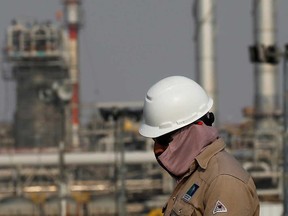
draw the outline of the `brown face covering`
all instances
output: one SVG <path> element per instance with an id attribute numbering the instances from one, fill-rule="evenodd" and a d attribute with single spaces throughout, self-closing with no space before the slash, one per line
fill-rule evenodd
<path id="1" fill-rule="evenodd" d="M 216 128 L 202 124 L 204 125 L 191 124 L 178 131 L 172 136 L 173 140 L 170 143 L 168 147 L 157 159 L 161 166 L 162 166 L 174 177 L 180 177 L 184 175 L 188 170 L 197 155 L 208 145 L 218 138 L 218 132 Z"/>

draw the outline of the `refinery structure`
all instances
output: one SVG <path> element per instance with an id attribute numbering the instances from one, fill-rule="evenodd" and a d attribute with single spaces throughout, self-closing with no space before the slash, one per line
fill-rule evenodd
<path id="1" fill-rule="evenodd" d="M 153 141 L 142 138 L 137 132 L 142 113 L 142 103 L 96 103 L 89 119 L 84 125 L 80 124 L 81 105 L 79 95 L 79 45 L 78 36 L 81 32 L 81 8 L 82 0 L 63 0 L 64 22 L 61 26 L 50 22 L 24 22 L 20 20 L 13 20 L 6 32 L 6 39 L 3 48 L 3 62 L 10 66 L 1 72 L 4 80 L 13 80 L 16 84 L 16 109 L 13 122 L 9 124 L 1 124 L 0 157 L 0 215 L 80 215 L 108 216 L 113 215 L 157 215 L 176 184 L 156 163 L 152 150 Z M 246 120 L 236 125 L 216 125 L 227 143 L 227 148 L 243 165 L 251 174 L 255 181 L 261 202 L 271 202 L 280 204 L 280 211 L 284 210 L 285 192 L 283 176 L 284 166 L 283 151 L 284 111 L 281 107 L 278 89 L 279 62 L 282 57 L 286 58 L 285 50 L 280 51 L 277 47 L 275 0 L 252 0 L 253 42 L 242 46 L 247 46 L 255 76 L 254 107 L 242 109 Z M 215 1 L 207 0 L 194 0 L 194 5 L 196 69 L 197 81 L 203 86 L 215 101 L 214 113 L 218 112 L 217 78 L 215 48 Z"/>

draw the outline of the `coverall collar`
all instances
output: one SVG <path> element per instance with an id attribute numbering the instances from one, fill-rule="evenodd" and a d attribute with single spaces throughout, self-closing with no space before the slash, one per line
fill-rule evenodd
<path id="1" fill-rule="evenodd" d="M 225 144 L 223 140 L 224 139 L 218 138 L 212 144 L 207 146 L 195 159 L 191 165 L 188 172 L 182 177 L 176 181 L 179 183 L 180 182 L 187 177 L 189 177 L 197 168 L 199 165 L 202 169 L 206 169 L 208 164 L 208 163 L 213 156 L 214 155 L 219 152 L 225 148 Z"/>
<path id="2" fill-rule="evenodd" d="M 205 150 L 198 155 L 195 159 L 199 165 L 202 169 L 206 169 L 208 164 L 208 163 L 213 156 L 224 149 L 225 148 L 225 144 L 223 140 L 224 139 L 218 138 L 218 139 L 214 141 L 215 142 L 205 148 Z"/>

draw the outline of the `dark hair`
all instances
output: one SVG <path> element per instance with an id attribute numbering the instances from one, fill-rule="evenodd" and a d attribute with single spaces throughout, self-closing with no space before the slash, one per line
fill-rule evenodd
<path id="1" fill-rule="evenodd" d="M 211 112 L 209 112 L 207 113 L 198 120 L 205 122 L 204 123 L 208 126 L 212 126 L 213 122 L 214 124 L 215 118 L 215 117 L 213 113 Z"/>

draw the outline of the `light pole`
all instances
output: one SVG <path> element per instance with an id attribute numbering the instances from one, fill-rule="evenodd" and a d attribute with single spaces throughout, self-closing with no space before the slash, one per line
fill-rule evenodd
<path id="1" fill-rule="evenodd" d="M 59 104 L 59 107 L 61 111 L 62 120 L 61 124 L 61 139 L 62 139 L 59 143 L 59 188 L 60 208 L 60 216 L 66 216 L 67 214 L 67 195 L 68 191 L 67 180 L 65 165 L 65 157 L 64 159 L 65 154 L 65 150 L 66 144 L 65 146 L 66 140 L 66 122 L 65 124 L 66 118 L 66 105 L 67 105 L 66 101 L 62 100 L 59 98 L 61 100 Z"/>
<path id="2" fill-rule="evenodd" d="M 67 204 L 66 198 L 67 194 L 67 188 L 66 175 L 64 165 L 64 157 L 65 147 L 64 142 L 61 141 L 59 144 L 59 182 L 59 189 L 60 207 L 60 215 L 62 216 L 66 216 L 67 214 L 66 210 Z"/>
<path id="3" fill-rule="evenodd" d="M 119 216 L 126 216 L 126 189 L 125 180 L 126 176 L 125 157 L 124 159 L 125 148 L 123 140 L 123 134 L 122 136 L 123 130 L 123 118 L 120 113 L 116 121 L 117 126 L 117 135 L 116 137 L 118 146 L 116 147 L 118 151 L 117 152 L 117 158 L 119 158 L 119 160 L 116 160 L 119 162 L 118 167 L 118 177 L 120 181 L 120 191 L 117 191 L 118 197 L 118 204 Z"/>
<path id="4" fill-rule="evenodd" d="M 62 216 L 66 216 L 67 214 L 67 195 L 68 191 L 67 180 L 65 165 L 65 160 L 64 155 L 65 157 L 66 129 L 66 112 L 67 106 L 71 100 L 72 95 L 71 92 L 71 86 L 69 82 L 64 81 L 61 83 L 54 83 L 52 89 L 53 87 L 55 97 L 54 100 L 54 104 L 59 108 L 61 115 L 62 119 L 61 120 L 61 140 L 59 143 L 59 187 L 60 209 L 60 215 Z"/>
<path id="5" fill-rule="evenodd" d="M 283 66 L 283 121 L 284 125 L 283 138 L 283 149 L 284 147 L 283 155 L 283 167 L 284 171 L 283 176 L 283 183 L 284 201 L 283 205 L 284 209 L 284 216 L 288 216 L 288 83 L 287 64 L 287 45 L 284 53 Z"/>

